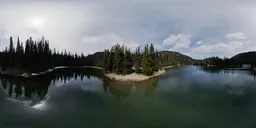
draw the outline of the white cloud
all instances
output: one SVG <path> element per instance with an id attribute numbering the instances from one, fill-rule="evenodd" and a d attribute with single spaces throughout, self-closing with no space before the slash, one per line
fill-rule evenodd
<path id="1" fill-rule="evenodd" d="M 231 34 L 226 34 L 226 36 L 224 36 L 228 39 L 230 39 L 241 40 L 246 39 L 245 35 L 243 34 L 245 33 L 229 33 Z"/>
<path id="2" fill-rule="evenodd" d="M 202 45 L 203 43 L 203 41 L 198 41 L 197 40 L 196 45 Z"/>
<path id="3" fill-rule="evenodd" d="M 37 0 L 32 2 L 27 0 L 9 0 L 8 2 L 0 0 L 0 49 L 3 49 L 8 43 L 9 36 L 20 36 L 21 40 L 25 40 L 26 38 L 31 36 L 35 39 L 44 36 L 50 40 L 50 45 L 60 50 L 66 49 L 71 52 L 79 52 L 90 53 L 110 47 L 117 42 L 125 44 L 133 48 L 139 45 L 143 45 L 149 42 L 160 42 L 154 46 L 160 50 L 174 50 L 183 53 L 189 53 L 192 57 L 197 58 L 201 55 L 208 56 L 215 56 L 217 51 L 222 53 L 217 55 L 230 55 L 231 52 L 237 52 L 256 49 L 256 44 L 250 43 L 250 45 L 246 43 L 247 40 L 252 42 L 256 41 L 254 33 L 256 33 L 256 23 L 255 12 L 256 2 L 252 0 L 238 1 L 240 0 L 217 0 L 213 1 L 205 0 L 142 0 L 120 1 L 116 0 L 102 1 L 83 0 L 62 1 L 56 0 L 52 1 L 48 0 L 44 1 Z M 45 26 L 43 28 L 39 27 L 31 26 L 30 18 L 43 18 Z M 191 36 L 183 33 L 193 34 L 193 39 Z M 238 42 L 244 42 L 242 47 Z M 227 39 L 223 38 L 224 34 Z M 236 33 L 228 33 L 230 32 L 238 32 Z M 216 52 L 208 51 L 211 50 Z"/>
<path id="4" fill-rule="evenodd" d="M 191 43 L 190 38 L 192 37 L 189 35 L 183 34 L 179 34 L 177 35 L 173 34 L 171 35 L 163 41 L 163 45 L 170 46 L 172 46 L 172 49 L 177 49 L 175 50 L 180 49 L 189 48 L 189 47 Z"/>
<path id="5" fill-rule="evenodd" d="M 246 43 L 247 42 L 232 41 L 231 42 L 223 43 L 210 43 L 212 44 L 207 43 L 203 43 L 203 45 L 198 46 L 192 49 L 191 52 L 194 52 L 198 54 L 209 54 L 209 53 L 214 55 L 215 53 L 215 55 L 221 53 L 221 54 L 225 53 L 227 55 L 231 55 L 237 52 L 237 53 L 242 50 L 242 49 Z"/>
<path id="6" fill-rule="evenodd" d="M 115 34 L 104 34 L 106 35 L 94 36 L 87 36 L 83 37 L 81 41 L 81 45 L 79 46 L 83 46 L 86 47 L 87 50 L 85 52 L 86 54 L 93 53 L 99 51 L 103 51 L 105 49 L 110 49 L 111 47 L 112 46 L 118 43 L 126 46 L 132 50 L 134 50 L 140 45 L 133 41 L 125 41 L 121 38 Z"/>

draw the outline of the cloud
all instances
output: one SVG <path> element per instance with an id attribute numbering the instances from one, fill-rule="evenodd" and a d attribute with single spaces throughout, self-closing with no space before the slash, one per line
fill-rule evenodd
<path id="1" fill-rule="evenodd" d="M 246 39 L 244 33 L 232 33 L 230 34 L 226 34 L 226 36 L 224 36 L 228 39 L 230 39 L 241 40 Z"/>
<path id="2" fill-rule="evenodd" d="M 21 40 L 25 40 L 26 38 L 32 36 L 34 40 L 43 36 L 50 41 L 50 46 L 61 50 L 66 49 L 71 52 L 76 52 L 93 53 L 110 47 L 118 42 L 125 44 L 133 48 L 139 45 L 141 46 L 147 43 L 154 43 L 156 48 L 160 50 L 174 50 L 183 53 L 187 53 L 194 58 L 199 58 L 218 55 L 223 56 L 229 56 L 233 52 L 238 52 L 256 49 L 256 44 L 251 43 L 247 44 L 246 42 L 256 42 L 255 32 L 256 34 L 256 20 L 255 15 L 256 2 L 251 0 L 246 0 L 242 1 L 236 0 L 217 0 L 213 1 L 205 0 L 135 0 L 125 1 L 111 0 L 107 1 L 101 0 L 97 1 L 89 0 L 47 0 L 43 1 L 39 0 L 32 1 L 24 0 L 12 0 L 6 1 L 0 0 L 0 49 L 3 49 L 8 43 L 9 36 L 20 36 Z M 43 18 L 45 26 L 40 29 L 35 26 L 31 26 L 31 21 L 35 18 Z"/>
<path id="3" fill-rule="evenodd" d="M 241 49 L 243 47 L 244 43 L 245 42 L 243 42 L 231 41 L 233 42 L 223 43 L 207 44 L 201 45 L 192 49 L 192 52 L 205 53 L 210 53 L 223 52 L 234 51 L 238 49 Z"/>
<path id="4" fill-rule="evenodd" d="M 93 53 L 99 51 L 103 51 L 105 49 L 110 49 L 111 47 L 112 46 L 118 43 L 121 45 L 122 45 L 126 46 L 132 50 L 134 50 L 140 45 L 133 41 L 125 41 L 120 37 L 115 34 L 104 34 L 106 35 L 94 36 L 85 36 L 82 38 L 80 46 L 84 46 L 87 49 L 85 53 L 90 54 L 88 53 Z"/>
<path id="5" fill-rule="evenodd" d="M 191 43 L 190 38 L 192 37 L 189 35 L 183 34 L 179 34 L 177 35 L 173 34 L 171 35 L 163 41 L 163 45 L 170 46 L 175 50 L 176 49 L 182 49 L 189 48 L 189 47 Z"/>
<path id="6" fill-rule="evenodd" d="M 197 40 L 196 45 L 202 45 L 203 43 L 203 41 L 198 41 Z"/>
<path id="7" fill-rule="evenodd" d="M 199 58 L 202 58 L 212 56 L 218 56 L 222 57 L 226 56 L 227 57 L 231 57 L 239 53 L 248 51 L 252 50 L 248 47 L 250 47 L 252 43 L 248 41 L 229 41 L 231 42 L 227 42 L 211 43 L 203 42 L 203 44 L 190 49 L 188 53 L 191 55 L 196 56 Z"/>

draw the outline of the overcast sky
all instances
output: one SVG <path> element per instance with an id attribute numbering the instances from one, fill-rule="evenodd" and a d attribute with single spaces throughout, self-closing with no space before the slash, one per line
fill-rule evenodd
<path id="1" fill-rule="evenodd" d="M 230 57 L 240 52 L 253 51 L 256 49 L 256 3 L 252 0 L 0 0 L 0 50 L 9 44 L 9 36 L 15 37 L 20 36 L 22 41 L 31 36 L 34 40 L 42 36 L 50 40 L 50 46 L 60 50 L 67 49 L 68 51 L 87 54 L 106 49 L 117 43 L 125 44 L 133 49 L 139 46 L 143 46 L 148 43 L 152 43 L 156 46 L 158 50 L 164 50 L 177 51 L 195 58 L 202 58 L 211 56 Z"/>

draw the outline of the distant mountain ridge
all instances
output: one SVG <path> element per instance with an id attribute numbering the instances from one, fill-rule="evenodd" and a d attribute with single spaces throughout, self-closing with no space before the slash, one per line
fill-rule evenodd
<path id="1" fill-rule="evenodd" d="M 233 61 L 244 64 L 256 64 L 256 52 L 254 51 L 250 51 L 252 52 L 248 52 L 240 53 L 236 55 L 231 58 L 229 58 Z"/>
<path id="2" fill-rule="evenodd" d="M 175 51 L 161 51 L 158 53 L 165 55 L 169 56 L 168 57 L 168 60 L 171 61 L 175 61 L 175 63 L 182 64 L 192 64 L 194 61 L 194 59 L 189 56 L 185 55 Z"/>

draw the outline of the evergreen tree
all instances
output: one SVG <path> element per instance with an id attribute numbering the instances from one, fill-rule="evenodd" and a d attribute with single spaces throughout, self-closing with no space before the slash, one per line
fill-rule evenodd
<path id="1" fill-rule="evenodd" d="M 133 63 L 135 63 L 134 68 L 135 66 L 135 71 L 136 73 L 140 73 L 141 71 L 141 58 L 142 60 L 141 56 L 140 47 L 136 48 L 135 58 L 135 62 Z"/>
<path id="2" fill-rule="evenodd" d="M 105 70 L 106 70 L 110 72 L 112 71 L 113 61 L 113 54 L 112 50 L 113 52 L 112 48 L 109 53 L 108 60 L 107 61 L 107 65 Z"/>
<path id="3" fill-rule="evenodd" d="M 123 73 L 122 72 L 122 58 L 123 60 L 122 56 L 123 52 L 122 54 L 122 49 L 120 45 L 118 44 L 114 46 L 114 51 L 113 66 L 113 72 L 117 74 Z"/>
<path id="4" fill-rule="evenodd" d="M 148 46 L 147 44 L 145 47 L 144 53 L 142 59 L 142 73 L 146 75 L 152 75 L 153 73 L 152 58 L 151 58 Z"/>
<path id="5" fill-rule="evenodd" d="M 19 36 L 17 39 L 16 52 L 14 60 L 15 58 L 14 62 L 13 60 L 15 66 L 22 66 L 22 48 L 20 43 Z M 21 64 L 18 64 L 19 63 Z"/>
<path id="6" fill-rule="evenodd" d="M 24 47 L 22 42 L 21 41 L 20 49 L 21 55 L 24 55 Z"/>
<path id="7" fill-rule="evenodd" d="M 152 43 L 151 42 L 150 48 L 150 52 L 149 50 L 151 59 L 150 62 L 152 64 L 149 64 L 153 67 L 153 71 L 157 71 L 158 70 L 156 66 L 157 66 L 156 62 L 155 58 L 156 60 L 156 56 L 154 47 Z"/>
<path id="8" fill-rule="evenodd" d="M 17 40 L 16 53 L 20 55 L 21 53 L 21 46 L 20 41 L 18 36 Z"/>
<path id="9" fill-rule="evenodd" d="M 9 49 L 9 53 L 11 53 L 11 54 L 15 53 L 13 41 L 12 37 L 10 37 L 10 42 Z"/>
<path id="10" fill-rule="evenodd" d="M 123 70 L 122 74 L 124 75 L 132 73 L 132 67 L 133 67 L 131 55 L 130 49 L 129 51 L 126 47 L 125 50 L 123 62 Z"/>
<path id="11" fill-rule="evenodd" d="M 9 64 L 8 63 L 9 68 L 13 68 L 13 67 L 15 63 L 14 62 L 15 58 L 14 60 L 14 55 L 15 51 L 12 37 L 10 37 L 10 42 L 9 49 L 8 58 L 9 56 L 8 60 Z"/>
<path id="12" fill-rule="evenodd" d="M 155 71 L 159 71 L 157 70 L 161 69 L 160 66 L 160 62 L 159 55 L 157 54 L 159 54 L 157 50 L 155 52 L 154 64 L 155 66 Z"/>
<path id="13" fill-rule="evenodd" d="M 107 62 L 108 64 L 109 51 L 108 50 L 104 50 L 104 58 L 103 63 L 104 61 L 104 66 L 105 72 L 108 72 L 108 66 Z"/>

